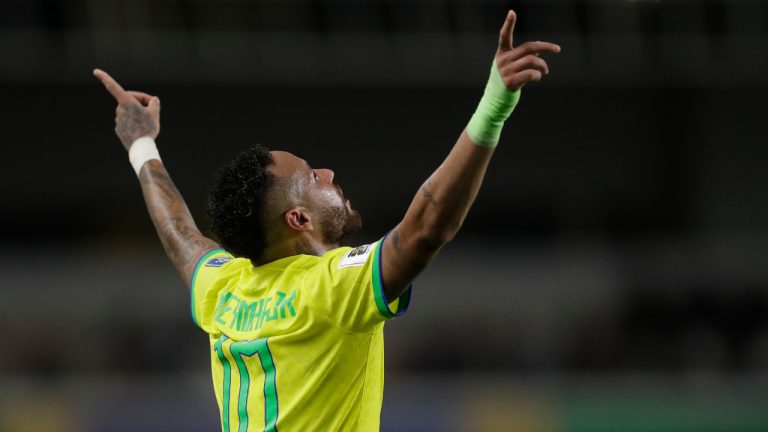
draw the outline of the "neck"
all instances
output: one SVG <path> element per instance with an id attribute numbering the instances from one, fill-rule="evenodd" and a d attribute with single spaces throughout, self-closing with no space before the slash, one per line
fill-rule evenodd
<path id="1" fill-rule="evenodd" d="M 302 234 L 273 244 L 267 247 L 259 260 L 253 264 L 261 265 L 284 258 L 297 255 L 309 255 L 320 256 L 328 251 L 339 247 L 339 245 L 324 243 L 314 238 L 306 232 Z"/>

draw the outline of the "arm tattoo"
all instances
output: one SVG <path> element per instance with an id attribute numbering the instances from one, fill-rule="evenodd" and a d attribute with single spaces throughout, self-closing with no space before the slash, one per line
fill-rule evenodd
<path id="1" fill-rule="evenodd" d="M 143 166 L 139 177 L 148 211 L 165 250 L 168 256 L 185 281 L 189 285 L 194 267 L 202 255 L 207 251 L 219 247 L 216 243 L 202 235 L 198 229 L 181 195 L 175 186 L 163 165 L 158 161 L 149 161 Z"/>
<path id="2" fill-rule="evenodd" d="M 432 181 L 428 180 L 421 186 L 420 191 L 423 197 L 433 206 L 438 206 L 438 202 L 435 198 L 433 194 L 430 190 L 431 186 L 431 182 Z"/>
<path id="3" fill-rule="evenodd" d="M 398 254 L 402 254 L 402 250 L 400 246 L 400 236 L 397 230 L 398 229 L 396 229 L 391 232 L 392 245 L 394 249 Z"/>

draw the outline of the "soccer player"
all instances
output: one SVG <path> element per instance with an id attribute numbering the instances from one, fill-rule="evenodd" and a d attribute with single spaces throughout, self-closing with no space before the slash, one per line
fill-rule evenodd
<path id="1" fill-rule="evenodd" d="M 150 215 L 166 253 L 191 290 L 191 313 L 195 324 L 209 335 L 213 380 L 223 431 L 378 431 L 383 391 L 383 323 L 407 310 L 411 293 L 411 282 L 458 231 L 478 191 L 504 124 L 519 99 L 521 87 L 548 74 L 548 66 L 539 54 L 560 52 L 560 46 L 545 42 L 530 42 L 514 47 L 511 40 L 517 15 L 510 10 L 502 27 L 490 77 L 477 109 L 445 160 L 419 189 L 401 222 L 380 240 L 355 248 L 341 247 L 344 238 L 361 227 L 361 217 L 334 181 L 334 171 L 315 168 L 296 155 L 255 146 L 241 154 L 219 172 L 209 199 L 209 217 L 220 244 L 201 234 L 160 159 L 155 142 L 160 130 L 160 99 L 147 93 L 126 91 L 106 73 L 97 69 L 94 74 L 118 102 L 115 130 L 137 174 Z"/>

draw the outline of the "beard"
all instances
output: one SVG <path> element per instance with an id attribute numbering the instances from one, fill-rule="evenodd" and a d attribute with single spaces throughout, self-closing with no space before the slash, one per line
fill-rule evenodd
<path id="1" fill-rule="evenodd" d="M 358 211 L 345 206 L 343 207 L 331 207 L 322 209 L 322 220 L 320 224 L 323 234 L 323 243 L 340 245 L 349 236 L 360 230 L 362 226 L 362 220 Z"/>

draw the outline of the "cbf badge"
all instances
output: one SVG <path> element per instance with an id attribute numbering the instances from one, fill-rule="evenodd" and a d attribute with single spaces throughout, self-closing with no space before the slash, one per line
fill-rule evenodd
<path id="1" fill-rule="evenodd" d="M 219 267 L 226 263 L 233 260 L 229 257 L 215 257 L 206 262 L 205 267 Z"/>
<path id="2" fill-rule="evenodd" d="M 368 257 L 370 253 L 373 249 L 373 244 L 369 244 L 365 245 L 359 246 L 347 252 L 342 258 L 339 263 L 338 268 L 341 268 L 353 266 L 360 266 L 366 263 Z"/>

